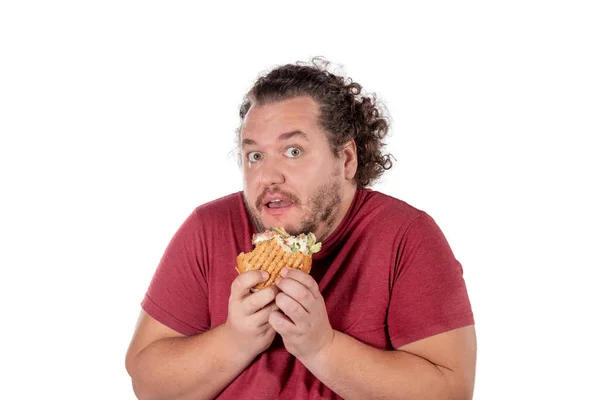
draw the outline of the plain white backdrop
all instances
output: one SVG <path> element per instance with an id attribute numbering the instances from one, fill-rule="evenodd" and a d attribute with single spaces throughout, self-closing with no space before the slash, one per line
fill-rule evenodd
<path id="1" fill-rule="evenodd" d="M 220 3 L 136 1 L 4 1 L 0 6 L 0 365 L 0 399 L 135 399 L 124 366 L 124 357 L 146 289 L 165 246 L 185 217 L 198 205 L 242 188 L 240 172 L 232 155 L 240 101 L 259 73 L 276 65 L 321 56 L 343 65 L 346 73 L 385 102 L 393 120 L 388 149 L 398 161 L 375 188 L 429 212 L 442 228 L 462 265 L 476 320 L 479 351 L 475 399 L 598 399 L 599 316 L 599 147 L 596 138 L 600 133 L 600 14 L 594 1 L 413 2 L 397 3 L 371 0 L 358 3 L 321 1 Z"/>

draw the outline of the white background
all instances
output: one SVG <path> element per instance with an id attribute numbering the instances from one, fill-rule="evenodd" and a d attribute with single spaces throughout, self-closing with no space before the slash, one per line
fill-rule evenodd
<path id="1" fill-rule="evenodd" d="M 134 399 L 123 361 L 142 298 L 166 244 L 185 217 L 201 203 L 241 189 L 241 175 L 232 154 L 239 103 L 259 73 L 274 66 L 320 55 L 344 66 L 347 74 L 385 101 L 393 120 L 388 149 L 398 161 L 377 188 L 430 213 L 441 227 L 462 264 L 475 315 L 479 350 L 475 399 L 600 399 L 598 383 L 599 230 L 598 159 L 600 124 L 600 17 L 594 1 L 413 2 L 395 5 L 391 2 L 248 2 L 239 5 L 192 2 L 123 1 L 15 1 L 0 4 L 0 327 L 0 399 Z"/>

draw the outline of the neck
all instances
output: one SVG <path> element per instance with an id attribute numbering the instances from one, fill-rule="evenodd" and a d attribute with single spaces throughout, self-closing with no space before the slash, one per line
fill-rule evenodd
<path id="1" fill-rule="evenodd" d="M 317 236 L 318 241 L 324 242 L 328 238 L 331 236 L 331 235 L 339 226 L 349 210 L 357 190 L 357 187 L 354 183 L 344 188 L 340 205 L 335 219 L 333 224 L 329 226 L 327 230 L 320 236 L 322 237 Z"/>

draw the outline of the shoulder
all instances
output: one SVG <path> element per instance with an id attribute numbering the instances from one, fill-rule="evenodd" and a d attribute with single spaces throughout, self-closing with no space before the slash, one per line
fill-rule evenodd
<path id="1" fill-rule="evenodd" d="M 370 191 L 364 204 L 368 212 L 375 214 L 375 217 L 379 223 L 377 226 L 381 226 L 383 231 L 388 231 L 394 234 L 397 239 L 406 241 L 408 237 L 423 239 L 430 237 L 437 237 L 437 240 L 443 240 L 443 234 L 440 227 L 432 216 L 427 212 L 399 199 L 377 191 Z"/>
<path id="2" fill-rule="evenodd" d="M 191 233 L 196 235 L 212 231 L 220 226 L 233 225 L 233 221 L 239 221 L 244 219 L 245 210 L 242 192 L 236 192 L 197 206 L 188 216 L 181 226 L 180 231 L 184 233 Z"/>
<path id="3" fill-rule="evenodd" d="M 361 194 L 362 200 L 358 213 L 376 220 L 386 225 L 391 225 L 397 228 L 410 225 L 415 220 L 426 213 L 425 212 L 398 198 L 385 194 L 381 192 L 369 189 L 363 189 Z"/>
<path id="4" fill-rule="evenodd" d="M 236 192 L 203 204 L 195 208 L 192 216 L 194 228 L 201 238 L 203 242 L 209 246 L 219 246 L 223 243 L 251 243 L 251 238 L 253 226 L 245 207 L 243 192 Z"/>
<path id="5" fill-rule="evenodd" d="M 194 211 L 195 217 L 201 220 L 208 219 L 218 219 L 236 212 L 237 211 L 241 211 L 244 207 L 242 192 L 236 192 L 197 206 Z"/>
<path id="6" fill-rule="evenodd" d="M 360 189 L 357 193 L 350 213 L 348 222 L 344 229 L 344 234 L 343 238 L 345 243 L 358 243 L 362 246 L 366 245 L 371 246 L 397 246 L 413 224 L 425 214 L 425 212 L 395 197 L 370 189 Z"/>

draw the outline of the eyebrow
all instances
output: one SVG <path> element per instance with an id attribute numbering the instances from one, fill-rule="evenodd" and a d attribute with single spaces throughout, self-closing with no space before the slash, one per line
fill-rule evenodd
<path id="1" fill-rule="evenodd" d="M 278 140 L 280 141 L 287 140 L 294 137 L 300 137 L 307 141 L 309 141 L 308 135 L 305 133 L 299 130 L 293 130 L 295 131 L 286 132 L 279 135 Z M 256 141 L 246 138 L 242 140 L 242 146 L 247 145 L 257 145 Z"/>

